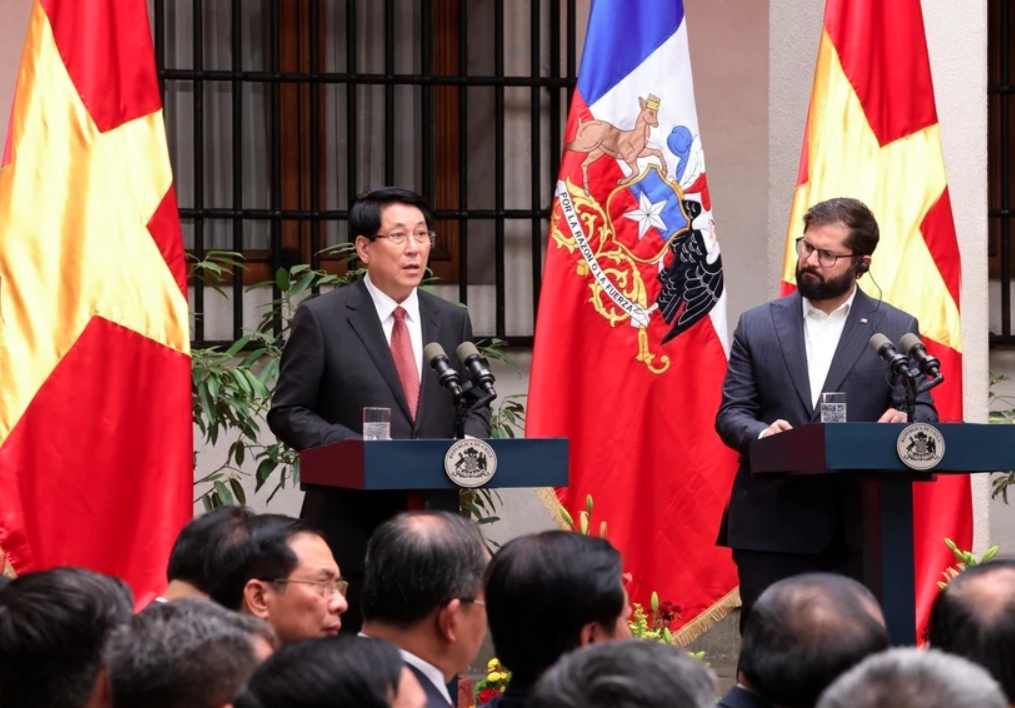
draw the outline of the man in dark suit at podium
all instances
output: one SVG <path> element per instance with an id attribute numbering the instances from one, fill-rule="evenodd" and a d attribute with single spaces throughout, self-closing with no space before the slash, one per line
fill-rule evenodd
<path id="1" fill-rule="evenodd" d="M 364 407 L 385 407 L 391 410 L 391 438 L 451 439 L 455 435 L 453 398 L 423 362 L 423 347 L 430 343 L 439 343 L 464 382 L 468 377 L 454 352 L 460 343 L 472 340 L 472 326 L 467 310 L 419 289 L 434 239 L 434 219 L 423 197 L 409 190 L 387 186 L 357 199 L 349 214 L 349 229 L 367 275 L 353 283 L 308 301 L 297 309 L 290 338 L 284 350 L 278 383 L 267 418 L 270 427 L 280 440 L 298 450 L 361 437 Z M 358 632 L 361 621 L 358 604 L 367 539 L 379 524 L 407 507 L 409 496 L 406 492 L 313 489 L 306 494 L 301 516 L 323 532 L 349 583 L 349 610 L 343 621 L 343 632 Z M 465 421 L 465 434 L 477 437 L 489 436 L 489 409 L 471 413 Z M 427 495 L 427 505 L 457 509 L 457 492 Z"/>
<path id="2" fill-rule="evenodd" d="M 796 293 L 744 312 L 735 332 L 715 428 L 725 443 L 742 454 L 717 543 L 733 549 L 743 603 L 741 628 L 753 603 L 766 587 L 788 576 L 817 571 L 837 572 L 859 579 L 862 572 L 861 487 L 856 479 L 823 477 L 760 479 L 751 477 L 749 451 L 752 441 L 819 420 L 821 392 L 845 392 L 848 422 L 905 422 L 905 394 L 886 362 L 869 348 L 870 336 L 881 332 L 897 345 L 905 333 L 919 334 L 914 317 L 865 294 L 855 282 L 870 270 L 871 257 L 879 240 L 878 224 L 870 210 L 858 199 L 836 198 L 812 206 L 804 216 L 804 234 L 797 240 Z M 938 416 L 929 393 L 917 397 L 916 421 L 935 422 Z"/>

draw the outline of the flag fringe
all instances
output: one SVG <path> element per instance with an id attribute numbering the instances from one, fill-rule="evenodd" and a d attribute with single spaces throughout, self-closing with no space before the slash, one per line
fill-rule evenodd
<path id="1" fill-rule="evenodd" d="M 561 505 L 554 488 L 550 487 L 543 487 L 535 489 L 537 495 L 543 503 L 559 530 L 573 530 L 566 522 L 560 513 Z"/>
<path id="2" fill-rule="evenodd" d="M 674 644 L 683 647 L 705 634 L 711 628 L 727 616 L 735 609 L 741 607 L 742 603 L 738 586 L 679 630 L 672 635 Z"/>
<path id="3" fill-rule="evenodd" d="M 739 591 L 739 587 L 735 587 L 726 595 L 701 613 L 693 620 L 684 626 L 673 635 L 674 644 L 683 647 L 700 637 L 734 610 L 741 607 L 742 603 Z M 555 522 L 557 527 L 563 530 L 572 530 L 564 520 L 559 511 L 562 507 L 554 489 L 550 487 L 535 488 L 536 493 Z"/>
<path id="4" fill-rule="evenodd" d="M 2 547 L 0 547 L 0 575 L 6 576 L 12 578 L 16 578 L 17 575 Z"/>

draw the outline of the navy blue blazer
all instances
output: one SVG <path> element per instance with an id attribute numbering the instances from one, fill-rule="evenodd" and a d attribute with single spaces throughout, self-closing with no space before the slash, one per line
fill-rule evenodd
<path id="1" fill-rule="evenodd" d="M 837 522 L 843 520 L 849 550 L 860 551 L 862 544 L 860 483 L 855 479 L 823 477 L 752 478 L 750 474 L 749 446 L 770 423 L 782 418 L 795 427 L 819 420 L 820 412 L 812 404 L 804 339 L 802 297 L 796 293 L 744 312 L 735 331 L 715 428 L 726 445 L 740 452 L 740 464 L 719 532 L 718 545 L 746 550 L 806 554 L 820 553 L 830 545 Z M 904 391 L 886 362 L 869 349 L 869 338 L 879 331 L 897 345 L 907 331 L 919 335 L 917 320 L 910 315 L 883 302 L 874 301 L 858 288 L 822 390 L 847 393 L 847 420 L 875 422 L 889 407 L 904 408 Z M 917 399 L 916 420 L 926 422 L 938 420 L 930 393 L 923 393 Z"/>
<path id="2" fill-rule="evenodd" d="M 451 706 L 442 694 L 437 686 L 421 671 L 411 664 L 407 663 L 404 665 L 409 668 L 416 677 L 421 685 L 426 695 L 427 701 L 427 708 L 449 708 Z"/>

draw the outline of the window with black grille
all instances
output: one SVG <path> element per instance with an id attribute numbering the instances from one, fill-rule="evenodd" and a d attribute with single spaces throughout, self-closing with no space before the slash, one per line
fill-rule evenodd
<path id="1" fill-rule="evenodd" d="M 988 254 L 990 279 L 1000 281 L 1000 327 L 990 333 L 990 345 L 1010 345 L 1015 343 L 1012 327 L 1011 293 L 1015 258 L 1012 247 L 1012 228 L 1015 212 L 1015 118 L 1012 101 L 1015 94 L 1015 76 L 1013 72 L 1013 59 L 1015 55 L 1015 16 L 1010 0 L 989 0 L 988 11 L 988 157 L 989 183 L 989 231 Z"/>
<path id="2" fill-rule="evenodd" d="M 199 257 L 214 249 L 243 252 L 248 269 L 233 273 L 225 297 L 192 283 L 191 307 L 204 315 L 195 321 L 195 347 L 231 341 L 256 324 L 271 293 L 247 292 L 246 285 L 272 278 L 278 268 L 303 263 L 339 273 L 341 262 L 318 255 L 324 247 L 348 241 L 347 212 L 354 195 L 391 183 L 420 191 L 436 211 L 438 239 L 430 259 L 438 294 L 469 305 L 477 335 L 499 337 L 515 345 L 531 344 L 549 213 L 576 66 L 576 0 L 149 0 L 158 69 L 186 249 Z"/>

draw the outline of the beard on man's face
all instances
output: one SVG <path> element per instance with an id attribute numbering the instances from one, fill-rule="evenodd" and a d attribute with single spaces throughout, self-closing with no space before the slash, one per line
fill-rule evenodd
<path id="1" fill-rule="evenodd" d="M 829 278 L 823 276 L 820 268 L 813 268 L 805 266 L 802 261 L 798 261 L 796 271 L 796 281 L 798 290 L 802 296 L 811 301 L 817 301 L 830 300 L 841 296 L 849 292 L 856 278 L 855 267 L 852 267 L 840 276 Z"/>

